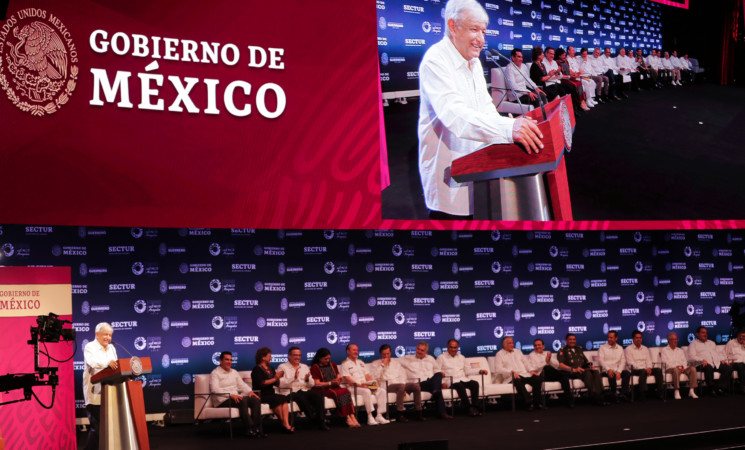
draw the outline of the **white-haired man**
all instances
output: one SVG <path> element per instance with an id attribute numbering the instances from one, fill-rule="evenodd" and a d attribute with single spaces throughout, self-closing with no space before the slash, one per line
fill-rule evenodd
<path id="1" fill-rule="evenodd" d="M 543 146 L 540 140 L 542 136 L 534 120 L 525 118 L 513 119 L 500 116 L 487 89 L 483 69 L 478 57 L 484 46 L 486 29 L 489 19 L 483 7 L 476 0 L 449 0 L 445 8 L 445 37 L 426 51 L 420 66 L 420 106 L 418 132 L 419 142 L 419 168 L 426 204 L 432 219 L 467 219 L 473 217 L 472 183 L 459 183 L 451 178 L 451 164 L 454 159 L 471 153 L 484 144 L 519 143 L 530 153 L 538 153 Z"/>
<path id="2" fill-rule="evenodd" d="M 686 356 L 682 349 L 678 346 L 678 336 L 674 331 L 667 334 L 668 345 L 660 351 L 660 358 L 666 369 L 666 373 L 671 374 L 674 388 L 674 399 L 681 399 L 680 390 L 680 375 L 685 374 L 689 381 L 689 397 L 694 399 L 698 398 L 694 391 L 697 386 L 697 375 L 696 368 L 688 363 Z"/>
<path id="3" fill-rule="evenodd" d="M 84 359 L 85 365 L 83 377 L 83 389 L 86 411 L 90 424 L 89 432 L 85 448 L 91 450 L 99 448 L 100 411 L 101 399 L 101 387 L 100 383 L 93 384 L 90 377 L 107 368 L 116 369 L 118 365 L 116 349 L 111 344 L 113 332 L 111 325 L 105 322 L 100 322 L 95 329 L 95 340 L 87 343 L 84 348 Z"/>

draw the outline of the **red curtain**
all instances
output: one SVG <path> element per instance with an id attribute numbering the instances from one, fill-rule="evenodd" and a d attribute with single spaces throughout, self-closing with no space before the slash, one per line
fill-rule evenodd
<path id="1" fill-rule="evenodd" d="M 722 43 L 721 74 L 720 85 L 727 85 L 734 81 L 735 71 L 735 45 L 739 37 L 743 32 L 741 28 L 743 9 L 743 0 L 728 0 L 727 5 L 724 9 L 724 24 L 722 36 Z"/>

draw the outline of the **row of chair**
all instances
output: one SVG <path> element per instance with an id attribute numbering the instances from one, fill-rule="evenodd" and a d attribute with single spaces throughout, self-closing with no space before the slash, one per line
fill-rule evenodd
<path id="1" fill-rule="evenodd" d="M 496 356 L 488 357 L 466 357 L 466 363 L 474 371 L 486 370 L 486 374 L 469 376 L 480 383 L 480 394 L 484 411 L 487 403 L 496 403 L 500 398 L 508 396 L 512 411 L 515 411 L 515 398 L 517 393 L 509 379 L 503 379 L 495 370 Z M 211 396 L 220 393 L 210 393 L 209 388 L 210 374 L 199 374 L 194 377 L 194 417 L 195 421 L 238 418 L 238 408 L 220 408 L 212 406 Z M 673 386 L 672 374 L 664 373 L 664 368 L 660 360 L 660 352 L 662 348 L 650 348 L 650 355 L 654 366 L 663 368 L 665 391 Z M 561 384 L 556 381 L 545 381 L 542 386 L 542 392 L 544 396 L 562 392 Z M 446 389 L 442 391 L 445 402 L 453 408 L 458 398 L 456 392 L 452 389 Z M 578 379 L 570 380 L 573 395 L 579 395 L 587 389 L 582 380 Z M 593 363 L 595 367 L 599 367 L 598 360 L 598 351 L 585 351 L 586 358 Z M 330 410 L 336 408 L 333 399 L 325 398 L 325 409 Z M 251 371 L 239 371 L 240 376 L 250 384 L 251 378 Z M 395 393 L 388 392 L 388 404 L 391 409 L 396 401 Z M 273 413 L 267 404 L 262 404 L 262 416 L 269 416 Z M 363 398 L 352 390 L 356 405 L 363 405 Z M 422 392 L 422 402 L 431 400 L 432 395 L 427 392 Z M 631 380 L 631 386 L 639 385 L 639 376 L 633 376 Z M 653 385 L 656 381 L 652 375 L 647 378 L 647 385 Z M 291 411 L 299 411 L 298 406 L 292 401 Z M 557 367 L 556 353 L 552 351 L 552 361 Z M 408 393 L 405 402 L 410 404 L 414 401 Z M 680 379 L 683 384 L 688 382 L 687 377 L 683 374 Z M 609 387 L 607 378 L 602 378 L 605 389 Z M 703 373 L 698 373 L 699 381 L 703 384 Z M 720 344 L 719 348 L 724 359 L 724 346 Z M 737 379 L 737 373 L 733 371 L 733 378 Z M 526 386 L 527 391 L 531 392 L 531 386 Z M 715 372 L 715 379 L 719 379 L 719 374 Z"/>

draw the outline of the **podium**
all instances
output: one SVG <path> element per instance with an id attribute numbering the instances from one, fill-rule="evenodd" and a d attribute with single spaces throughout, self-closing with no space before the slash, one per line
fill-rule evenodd
<path id="1" fill-rule="evenodd" d="M 529 154 L 517 144 L 496 144 L 487 146 L 451 162 L 451 177 L 458 182 L 473 182 L 474 219 L 483 220 L 573 220 L 564 157 L 565 150 L 570 152 L 575 122 L 571 97 L 567 95 L 545 105 L 546 117 L 544 121 L 540 107 L 525 114 L 538 121 L 538 127 L 542 133 L 544 148 L 537 154 Z"/>
<path id="2" fill-rule="evenodd" d="M 139 375 L 152 372 L 152 365 L 149 357 L 119 358 L 117 369 L 106 368 L 93 376 L 90 382 L 102 384 L 99 449 L 106 450 L 149 450 L 149 440 L 147 429 L 142 382 L 133 380 Z"/>

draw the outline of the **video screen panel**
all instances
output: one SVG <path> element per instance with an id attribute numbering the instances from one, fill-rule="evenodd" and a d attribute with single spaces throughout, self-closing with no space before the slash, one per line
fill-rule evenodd
<path id="1" fill-rule="evenodd" d="M 481 2 L 490 17 L 486 32 L 486 44 L 480 58 L 486 72 L 495 66 L 496 57 L 488 53 L 489 49 L 496 49 L 508 57 L 513 48 L 521 49 L 528 58 L 533 47 L 557 46 L 581 48 L 641 48 L 644 52 L 662 47 L 661 5 L 647 1 L 633 0 L 599 1 L 495 0 Z M 395 98 L 419 89 L 419 64 L 425 51 L 444 36 L 444 14 L 445 2 L 385 0 L 377 0 L 378 16 L 378 45 L 380 56 L 382 90 L 385 96 Z M 498 61 L 500 66 L 506 62 Z"/>

